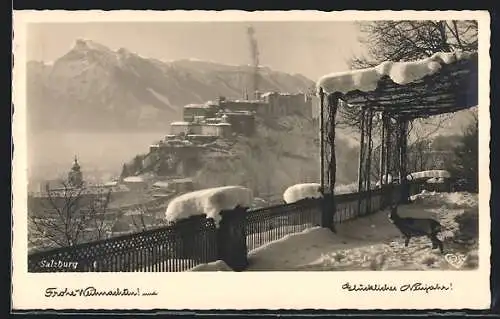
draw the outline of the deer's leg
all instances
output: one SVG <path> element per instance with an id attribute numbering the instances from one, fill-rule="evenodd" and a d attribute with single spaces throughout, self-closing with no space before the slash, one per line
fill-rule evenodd
<path id="1" fill-rule="evenodd" d="M 441 253 L 445 252 L 444 251 L 444 249 L 442 241 L 439 241 L 438 239 L 438 245 Z"/>
<path id="2" fill-rule="evenodd" d="M 435 235 L 431 234 L 429 235 L 428 236 L 431 241 L 432 245 L 432 249 L 438 248 L 436 247 L 438 246 L 435 238 Z"/>
<path id="3" fill-rule="evenodd" d="M 431 241 L 432 239 L 433 245 L 433 249 L 440 247 L 439 248 L 441 253 L 443 253 L 444 250 L 442 241 L 437 238 L 436 234 L 432 234 Z"/>
<path id="4" fill-rule="evenodd" d="M 405 247 L 408 247 L 410 239 L 410 236 L 405 236 Z"/>
<path id="5" fill-rule="evenodd" d="M 437 238 L 435 234 L 434 235 L 434 239 L 436 244 L 439 248 L 439 249 L 442 254 L 444 250 L 443 246 L 443 242 Z"/>

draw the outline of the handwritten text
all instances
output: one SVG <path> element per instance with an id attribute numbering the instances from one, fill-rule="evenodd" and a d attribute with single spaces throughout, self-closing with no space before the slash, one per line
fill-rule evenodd
<path id="1" fill-rule="evenodd" d="M 423 292 L 428 293 L 432 291 L 445 291 L 452 290 L 452 284 L 445 285 L 437 283 L 431 284 L 426 284 L 419 282 L 413 283 L 408 283 L 400 285 L 376 284 L 358 284 L 344 283 L 341 288 L 350 292 L 365 292 L 369 291 L 386 292 L 384 291 L 393 292 Z"/>
<path id="2" fill-rule="evenodd" d="M 89 287 L 73 289 L 63 288 L 57 288 L 53 287 L 45 289 L 45 297 L 49 298 L 60 297 L 77 297 L 112 296 L 153 296 L 159 294 L 155 291 L 149 292 L 141 292 L 139 288 L 133 289 L 124 288 L 104 289 L 100 290 L 94 287 L 90 286 Z"/>

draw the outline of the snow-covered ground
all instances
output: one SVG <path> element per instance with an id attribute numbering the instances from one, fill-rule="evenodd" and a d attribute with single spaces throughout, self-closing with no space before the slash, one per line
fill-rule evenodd
<path id="1" fill-rule="evenodd" d="M 457 216 L 473 215 L 477 217 L 478 207 L 477 194 L 461 193 L 438 193 L 425 191 L 412 197 L 413 203 L 399 207 L 398 213 L 404 217 L 425 217 L 438 219 L 445 229 L 440 237 L 445 241 L 444 246 L 445 251 L 443 255 L 437 250 L 432 250 L 430 241 L 426 237 L 412 238 L 408 247 L 404 247 L 404 240 L 399 231 L 388 219 L 388 211 L 382 211 L 375 214 L 337 225 L 335 234 L 328 230 L 320 227 L 315 227 L 315 222 L 306 224 L 262 230 L 247 236 L 248 248 L 259 247 L 249 252 L 249 271 L 307 271 L 364 270 L 435 270 L 476 269 L 478 261 L 477 231 L 468 232 L 469 242 L 456 243 L 456 239 L 463 237 L 464 231 L 455 220 Z M 190 271 L 232 271 L 225 263 L 221 260 L 206 264 L 202 264 L 190 269 Z M 465 262 L 457 268 L 449 263 L 445 258 L 446 254 L 460 254 L 466 256 Z M 262 246 L 261 242 L 266 242 L 275 238 L 280 238 Z M 194 265 L 193 261 L 184 260 L 179 262 Z"/>
<path id="2" fill-rule="evenodd" d="M 414 203 L 399 207 L 400 216 L 409 216 L 432 217 L 439 220 L 445 229 L 440 238 L 445 239 L 444 247 L 445 251 L 443 255 L 437 250 L 432 250 L 430 240 L 424 237 L 412 238 L 408 247 L 404 247 L 404 241 L 399 231 L 389 220 L 386 211 L 338 225 L 336 234 L 319 227 L 310 228 L 298 233 L 289 235 L 249 252 L 249 271 L 305 271 L 358 270 L 415 270 L 438 269 L 473 269 L 477 267 L 478 259 L 477 248 L 477 236 L 469 239 L 468 243 L 458 243 L 452 238 L 462 237 L 455 218 L 465 212 L 472 215 L 477 214 L 477 195 L 465 193 L 427 193 L 413 196 Z M 449 263 L 446 258 L 446 254 L 461 254 L 467 257 L 465 262 L 457 268 Z"/>
<path id="3" fill-rule="evenodd" d="M 232 271 L 231 268 L 223 261 L 219 260 L 217 261 L 205 264 L 201 264 L 189 270 L 190 271 Z"/>

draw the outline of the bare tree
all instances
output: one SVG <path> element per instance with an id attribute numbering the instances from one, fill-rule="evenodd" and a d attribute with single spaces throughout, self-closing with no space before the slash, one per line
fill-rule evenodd
<path id="1" fill-rule="evenodd" d="M 477 25 L 477 21 L 457 20 L 445 21 L 433 21 L 429 20 L 423 21 L 385 21 L 363 22 L 359 23 L 363 35 L 360 39 L 360 42 L 366 45 L 368 56 L 360 57 L 354 57 L 351 62 L 353 68 L 361 68 L 374 66 L 384 61 L 409 61 L 416 60 L 428 57 L 437 52 L 450 52 L 455 50 L 476 51 L 478 43 L 477 34 L 478 29 Z"/>
<path id="2" fill-rule="evenodd" d="M 55 190 L 46 185 L 46 197 L 41 202 L 42 207 L 30 212 L 29 220 L 30 228 L 29 240 L 36 245 L 36 239 L 48 242 L 50 246 L 61 247 L 73 246 L 86 241 L 103 239 L 106 233 L 107 227 L 105 222 L 105 218 L 110 197 L 110 190 L 97 189 L 90 194 L 85 187 L 75 188 L 63 183 L 63 188 Z M 91 229 L 91 235 L 85 234 Z"/>
<path id="3" fill-rule="evenodd" d="M 164 226 L 168 224 L 163 218 L 158 218 L 157 213 L 166 210 L 162 203 L 151 204 L 153 203 L 146 203 L 137 205 L 136 207 L 132 209 L 132 214 L 130 214 L 132 224 L 136 232 L 142 232 L 157 226 Z"/>
<path id="4" fill-rule="evenodd" d="M 87 217 L 89 222 L 87 226 L 90 226 L 92 230 L 90 240 L 100 240 L 105 238 L 108 233 L 111 237 L 111 224 L 107 222 L 108 205 L 110 201 L 111 191 L 109 190 L 105 192 L 103 190 L 99 190 L 96 199 L 89 203 L 89 211 L 91 214 Z"/>
<path id="5" fill-rule="evenodd" d="M 479 167 L 478 158 L 478 134 L 479 128 L 478 115 L 473 112 L 473 122 L 465 128 L 461 137 L 459 145 L 455 146 L 453 152 L 454 154 L 453 159 L 447 168 L 454 177 L 458 180 L 462 180 L 460 187 L 466 191 L 477 192 L 479 179 L 478 176 Z"/>
<path id="6" fill-rule="evenodd" d="M 142 206 L 136 208 L 131 216 L 132 224 L 137 232 L 141 232 L 146 231 L 149 227 L 146 222 L 146 218 L 145 217 L 147 208 L 146 205 L 140 205 Z"/>
<path id="7" fill-rule="evenodd" d="M 408 147 L 409 164 L 408 168 L 411 168 L 415 171 L 420 171 L 429 168 L 429 165 L 433 165 L 437 164 L 432 162 L 435 157 L 431 156 L 432 148 L 433 135 L 441 129 L 446 122 L 450 120 L 451 114 L 443 114 L 443 115 L 431 117 L 432 118 L 416 119 L 409 122 L 408 138 L 409 142 Z"/>

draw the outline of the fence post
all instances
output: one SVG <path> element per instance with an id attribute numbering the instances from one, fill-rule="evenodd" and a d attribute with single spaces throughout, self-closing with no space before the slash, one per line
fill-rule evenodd
<path id="1" fill-rule="evenodd" d="M 187 259 L 192 259 L 195 255 L 195 251 L 196 246 L 194 242 L 195 237 L 197 233 L 193 231 L 192 225 L 194 225 L 193 221 L 201 219 L 201 216 L 193 216 L 176 222 L 177 228 L 177 232 L 179 235 L 175 243 L 177 247 L 176 258 Z"/>
<path id="2" fill-rule="evenodd" d="M 221 212 L 221 219 L 217 233 L 217 244 L 218 258 L 224 262 L 235 271 L 243 271 L 248 267 L 246 236 L 245 228 L 246 216 L 246 208 L 238 206 L 235 209 Z"/>

